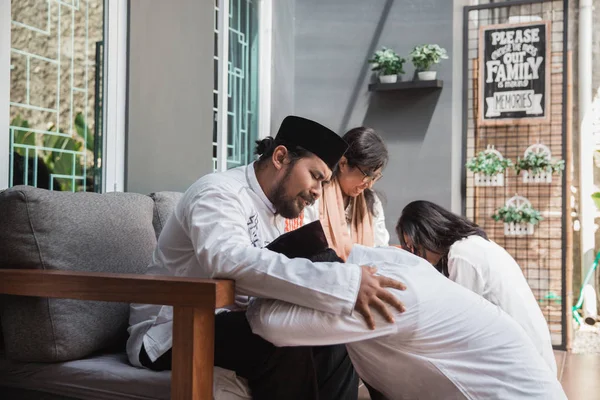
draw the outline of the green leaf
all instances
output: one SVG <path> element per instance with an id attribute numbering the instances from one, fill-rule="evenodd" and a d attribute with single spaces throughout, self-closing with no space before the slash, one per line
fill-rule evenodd
<path id="1" fill-rule="evenodd" d="M 554 162 L 544 153 L 536 153 L 530 152 L 522 159 L 518 158 L 515 168 L 517 175 L 522 171 L 529 171 L 531 174 L 536 175 L 542 172 L 559 173 L 564 170 L 564 160 L 558 160 Z"/>
<path id="2" fill-rule="evenodd" d="M 481 173 L 488 176 L 493 176 L 504 172 L 508 168 L 512 167 L 513 163 L 510 159 L 502 159 L 494 152 L 481 151 L 473 158 L 467 162 L 466 167 L 471 171 L 475 173 Z"/>
<path id="3" fill-rule="evenodd" d="M 436 44 L 424 44 L 426 45 L 417 46 L 412 50 L 410 54 L 411 60 L 413 64 L 418 71 L 425 71 L 429 70 L 432 65 L 437 64 L 443 59 L 448 59 L 447 53 L 445 49 Z"/>
<path id="4" fill-rule="evenodd" d="M 76 118 L 75 116 L 74 124 L 76 132 L 85 143 L 86 149 L 93 152 L 94 144 L 94 136 L 92 131 L 88 129 L 85 120 L 82 113 L 77 113 Z M 81 148 L 77 150 L 82 150 Z"/>
<path id="5" fill-rule="evenodd" d="M 540 212 L 536 210 L 530 205 L 525 205 L 518 208 L 512 205 L 508 206 L 505 205 L 497 210 L 491 217 L 496 221 L 502 221 L 506 223 L 512 223 L 510 222 L 521 223 L 530 223 L 534 225 L 538 224 L 543 219 Z"/>
<path id="6" fill-rule="evenodd" d="M 373 58 L 368 60 L 369 63 L 372 64 L 372 71 L 379 71 L 381 75 L 395 75 L 404 73 L 403 66 L 406 61 L 404 58 L 400 57 L 397 53 L 390 49 L 384 47 L 380 50 L 375 52 Z"/>

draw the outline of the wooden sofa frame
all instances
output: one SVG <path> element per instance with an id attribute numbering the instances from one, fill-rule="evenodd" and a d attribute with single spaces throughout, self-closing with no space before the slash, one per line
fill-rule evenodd
<path id="1" fill-rule="evenodd" d="M 115 302 L 168 305 L 174 307 L 171 390 L 171 400 L 212 400 L 213 391 L 214 335 L 214 310 L 234 303 L 234 281 L 126 274 L 94 273 L 63 271 L 0 269 L 0 294 L 38 297 Z"/>

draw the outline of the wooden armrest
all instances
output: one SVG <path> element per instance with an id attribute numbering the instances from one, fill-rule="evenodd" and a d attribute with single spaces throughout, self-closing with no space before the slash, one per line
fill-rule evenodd
<path id="1" fill-rule="evenodd" d="M 229 280 L 218 280 L 124 274 L 75 272 L 61 271 L 4 269 L 0 271 L 0 294 L 85 300 L 167 305 L 174 306 L 171 393 L 172 400 L 195 400 L 212 399 L 214 354 L 214 309 L 234 304 L 234 282 Z"/>
<path id="2" fill-rule="evenodd" d="M 234 282 L 229 280 L 219 280 L 127 274 L 95 273 L 68 271 L 21 269 L 0 269 L 0 294 L 56 298 L 149 304 L 196 307 L 200 305 L 215 302 L 215 308 L 223 307 L 234 303 Z"/>

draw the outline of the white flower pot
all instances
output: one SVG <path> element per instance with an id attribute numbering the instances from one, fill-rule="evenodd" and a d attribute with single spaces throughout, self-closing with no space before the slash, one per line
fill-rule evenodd
<path id="1" fill-rule="evenodd" d="M 523 183 L 552 183 L 552 171 L 544 171 L 533 174 L 526 170 L 522 172 L 523 178 Z"/>
<path id="2" fill-rule="evenodd" d="M 504 186 L 504 173 L 499 174 L 491 176 L 479 173 L 475 173 L 475 186 Z"/>
<path id="3" fill-rule="evenodd" d="M 530 223 L 518 223 L 513 222 L 509 223 L 504 223 L 504 234 L 507 236 L 520 236 L 533 235 L 534 231 L 534 225 Z"/>
<path id="4" fill-rule="evenodd" d="M 380 82 L 383 83 L 396 83 L 397 81 L 398 76 L 396 75 L 380 75 L 379 78 Z"/>
<path id="5" fill-rule="evenodd" d="M 435 80 L 436 78 L 437 71 L 422 71 L 417 73 L 419 80 L 426 81 Z"/>

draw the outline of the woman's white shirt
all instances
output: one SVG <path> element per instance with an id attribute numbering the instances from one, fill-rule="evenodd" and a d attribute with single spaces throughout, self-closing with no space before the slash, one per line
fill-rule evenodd
<path id="1" fill-rule="evenodd" d="M 499 307 L 516 320 L 525 331 L 553 372 L 557 371 L 556 363 L 552 347 L 550 334 L 547 323 L 539 306 L 526 280 L 520 267 L 510 254 L 500 246 L 479 236 L 474 235 L 454 243 L 451 247 L 448 256 L 448 270 L 450 279 L 478 294 Z"/>

